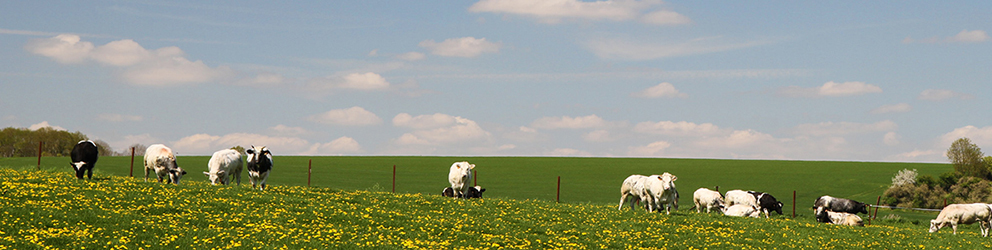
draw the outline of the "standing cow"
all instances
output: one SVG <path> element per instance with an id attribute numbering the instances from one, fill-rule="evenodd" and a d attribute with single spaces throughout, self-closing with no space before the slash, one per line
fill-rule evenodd
<path id="1" fill-rule="evenodd" d="M 448 179 L 452 189 L 454 193 L 454 197 L 463 198 L 467 198 L 466 195 L 470 186 L 469 185 L 472 179 L 472 171 L 476 165 L 471 164 L 466 161 L 461 162 L 457 162 L 453 163 L 449 169 L 449 174 Z"/>
<path id="2" fill-rule="evenodd" d="M 814 203 L 813 209 L 823 207 L 827 210 L 837 212 L 842 212 L 854 214 L 861 213 L 868 214 L 868 205 L 863 203 L 852 200 L 840 198 L 837 198 L 825 195 L 818 198 Z"/>
<path id="3" fill-rule="evenodd" d="M 88 140 L 84 140 L 77 143 L 73 148 L 70 154 L 71 158 L 70 164 L 74 170 L 75 174 L 78 179 L 82 179 L 85 172 L 90 180 L 92 178 L 92 173 L 98 158 L 99 153 L 96 144 L 92 141 Z"/>
<path id="4" fill-rule="evenodd" d="M 179 167 L 176 161 L 176 157 L 171 149 L 161 144 L 155 144 L 147 147 L 144 157 L 145 181 L 148 181 L 148 177 L 150 172 L 154 171 L 158 177 L 158 181 L 162 182 L 164 178 L 169 183 L 179 184 L 181 177 L 186 174 L 186 171 Z"/>
<path id="5" fill-rule="evenodd" d="M 647 192 L 650 196 L 649 209 L 650 212 L 664 208 L 666 214 L 669 214 L 672 209 L 678 210 L 678 194 L 674 182 L 678 178 L 674 175 L 666 172 L 661 175 L 653 175 L 648 177 L 645 186 L 647 188 Z"/>
<path id="6" fill-rule="evenodd" d="M 701 213 L 702 209 L 704 206 L 708 214 L 714 207 L 722 211 L 726 209 L 724 200 L 720 193 L 706 188 L 699 188 L 694 192 L 693 197 L 693 201 L 697 211 L 697 213 Z"/>
<path id="7" fill-rule="evenodd" d="M 250 148 L 246 150 L 247 156 L 247 167 L 250 181 L 253 188 L 257 186 L 262 190 L 264 190 L 266 186 L 266 181 L 273 165 L 271 152 L 264 146 L 257 148 L 252 144 Z"/>
<path id="8" fill-rule="evenodd" d="M 757 202 L 758 208 L 765 214 L 766 218 L 769 218 L 769 212 L 774 211 L 781 215 L 783 214 L 782 210 L 783 204 L 776 199 L 771 195 L 766 193 L 753 191 L 748 191 L 748 193 L 753 194 Z"/>
<path id="9" fill-rule="evenodd" d="M 646 186 L 648 176 L 638 175 L 631 175 L 625 179 L 621 186 L 621 197 L 618 210 L 622 210 L 624 204 L 629 200 L 630 204 L 629 206 L 633 209 L 635 202 L 644 202 L 648 211 L 652 211 L 649 207 L 653 200 L 649 194 L 648 194 Z"/>
<path id="10" fill-rule="evenodd" d="M 938 215 L 936 219 L 930 221 L 930 227 L 929 232 L 932 233 L 949 224 L 952 228 L 955 235 L 956 234 L 957 224 L 972 224 L 979 221 L 981 233 L 983 237 L 987 237 L 990 227 L 990 219 L 992 219 L 992 209 L 987 204 L 981 203 L 974 203 L 972 204 L 951 204 L 944 207 Z"/>
<path id="11" fill-rule="evenodd" d="M 244 164 L 241 157 L 241 153 L 236 150 L 230 149 L 226 149 L 215 152 L 207 163 L 208 172 L 203 172 L 208 178 L 213 185 L 221 184 L 226 185 L 230 184 L 232 175 L 236 180 L 238 185 L 240 185 L 241 173 Z"/>

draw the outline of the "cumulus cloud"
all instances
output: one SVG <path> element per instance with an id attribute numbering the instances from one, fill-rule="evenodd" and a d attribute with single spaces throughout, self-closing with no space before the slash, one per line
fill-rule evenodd
<path id="1" fill-rule="evenodd" d="M 920 39 L 915 39 L 911 37 L 907 37 L 902 40 L 903 43 L 922 43 L 926 44 L 945 43 L 980 43 L 989 41 L 990 39 L 989 35 L 985 31 L 981 30 L 970 30 L 965 29 L 953 36 L 944 38 L 933 37 Z"/>
<path id="2" fill-rule="evenodd" d="M 596 130 L 588 133 L 583 134 L 582 137 L 585 141 L 592 142 L 607 142 L 616 140 L 611 136 L 611 133 L 607 130 Z"/>
<path id="3" fill-rule="evenodd" d="M 671 83 L 665 82 L 661 83 L 638 92 L 630 94 L 635 97 L 648 98 L 687 98 L 688 95 L 679 91 Z"/>
<path id="4" fill-rule="evenodd" d="M 447 39 L 439 43 L 432 40 L 426 40 L 419 43 L 419 46 L 428 50 L 435 55 L 449 57 L 462 57 L 469 58 L 478 56 L 484 53 L 497 53 L 502 45 L 500 42 L 488 42 L 485 38 L 463 37 L 461 38 L 455 38 Z"/>
<path id="5" fill-rule="evenodd" d="M 358 142 L 352 138 L 344 136 L 327 143 L 319 143 L 315 144 L 310 148 L 312 149 L 306 153 L 309 155 L 335 155 L 359 153 L 363 152 L 362 148 Z"/>
<path id="6" fill-rule="evenodd" d="M 437 113 L 430 115 L 419 115 L 414 117 L 407 113 L 400 113 L 394 117 L 392 121 L 394 126 L 399 127 L 403 127 L 415 129 L 431 129 L 449 126 L 456 123 L 457 117 L 445 114 Z"/>
<path id="7" fill-rule="evenodd" d="M 900 142 L 900 137 L 897 133 L 893 132 L 887 132 L 883 137 L 883 143 L 890 146 L 894 146 L 899 144 Z"/>
<path id="8" fill-rule="evenodd" d="M 51 58 L 60 63 L 67 64 L 75 64 L 89 62 L 94 62 L 104 65 L 122 68 L 120 77 L 127 83 L 142 85 L 156 85 L 160 86 L 218 81 L 228 81 L 237 73 L 226 66 L 211 67 L 200 61 L 192 61 L 186 58 L 185 53 L 177 47 L 165 47 L 153 50 L 146 49 L 133 40 L 125 39 L 110 42 L 97 48 L 92 42 L 82 41 L 78 35 L 68 34 L 62 34 L 51 38 L 31 40 L 24 48 L 29 52 Z"/>
<path id="9" fill-rule="evenodd" d="M 581 150 L 569 148 L 557 148 L 553 150 L 545 153 L 544 155 L 553 156 L 585 156 L 583 157 L 593 156 L 593 154 L 589 152 Z"/>
<path id="10" fill-rule="evenodd" d="M 338 109 L 332 110 L 319 114 L 312 115 L 306 118 L 308 120 L 314 122 L 330 125 L 353 126 L 364 126 L 377 125 L 382 123 L 381 119 L 373 113 L 357 106 L 345 109 Z"/>
<path id="11" fill-rule="evenodd" d="M 849 96 L 862 95 L 872 93 L 880 93 L 883 91 L 880 87 L 862 82 L 850 82 L 838 83 L 831 81 L 817 87 L 807 88 L 796 86 L 792 86 L 783 88 L 778 91 L 779 95 L 790 97 L 832 97 Z"/>
<path id="12" fill-rule="evenodd" d="M 144 117 L 140 116 L 130 115 L 114 114 L 108 113 L 105 113 L 97 115 L 97 119 L 99 120 L 113 122 L 136 121 L 142 121 Z"/>
<path id="13" fill-rule="evenodd" d="M 314 90 L 326 90 L 343 89 L 367 91 L 387 90 L 392 89 L 392 86 L 385 78 L 378 74 L 371 72 L 364 73 L 353 73 L 342 76 L 331 76 L 309 80 L 309 89 Z"/>
<path id="14" fill-rule="evenodd" d="M 918 95 L 917 99 L 921 100 L 932 101 L 942 101 L 952 99 L 958 99 L 965 100 L 974 98 L 974 96 L 972 95 L 944 89 L 928 89 L 923 91 Z"/>
<path id="15" fill-rule="evenodd" d="M 560 117 L 544 117 L 534 121 L 530 127 L 541 129 L 574 129 L 597 128 L 604 128 L 609 127 L 622 126 L 623 122 L 612 122 L 604 120 L 596 115 L 587 115 L 589 116 L 575 117 L 564 116 Z"/>
<path id="16" fill-rule="evenodd" d="M 661 156 L 661 153 L 664 153 L 664 150 L 672 146 L 670 143 L 665 141 L 657 141 L 644 146 L 630 147 L 629 150 L 628 155 L 633 156 Z"/>
<path id="17" fill-rule="evenodd" d="M 906 103 L 900 103 L 896 104 L 884 105 L 870 111 L 871 114 L 875 114 L 896 113 L 903 113 L 911 111 L 911 105 Z"/>
<path id="18" fill-rule="evenodd" d="M 268 129 L 273 134 L 280 136 L 299 136 L 311 134 L 311 132 L 304 128 L 300 127 L 292 127 L 281 124 L 275 126 Z"/>
<path id="19" fill-rule="evenodd" d="M 755 146 L 764 145 L 780 145 L 783 140 L 775 138 L 771 135 L 748 129 L 749 130 L 736 130 L 726 136 L 711 137 L 697 141 L 696 144 L 703 147 L 726 149 L 754 148 Z M 775 152 L 775 150 L 767 150 L 767 152 Z"/>
<path id="20" fill-rule="evenodd" d="M 413 117 L 400 123 L 399 127 L 406 127 L 416 129 L 413 131 L 402 135 L 393 142 L 399 146 L 417 145 L 448 146 L 472 142 L 484 142 L 490 140 L 492 136 L 489 132 L 480 127 L 475 121 L 457 116 L 451 116 L 443 114 L 436 114 L 431 116 L 421 116 Z M 450 123 L 445 121 L 449 116 L 454 120 Z M 436 118 L 441 118 L 440 121 Z"/>
<path id="21" fill-rule="evenodd" d="M 196 134 L 185 137 L 171 143 L 173 148 L 177 154 L 190 155 L 207 155 L 211 154 L 217 150 L 237 146 L 247 147 L 251 145 L 262 146 L 266 146 L 276 155 L 284 154 L 282 155 L 306 154 L 313 146 L 306 140 L 294 137 L 267 136 L 263 135 L 246 133 L 234 133 L 221 136 L 205 134 Z"/>
<path id="22" fill-rule="evenodd" d="M 677 122 L 667 121 L 662 121 L 658 122 L 642 122 L 635 125 L 633 129 L 634 132 L 649 134 L 676 136 L 708 136 L 725 133 L 717 126 L 710 123 L 704 123 L 700 124 L 684 121 Z"/>
<path id="23" fill-rule="evenodd" d="M 849 122 L 823 122 L 815 124 L 801 124 L 796 127 L 795 130 L 798 134 L 817 136 L 842 135 L 861 133 L 891 131 L 897 129 L 898 127 L 896 123 L 888 120 L 878 122 L 869 124 Z"/>
<path id="24" fill-rule="evenodd" d="M 585 46 L 600 58 L 607 59 L 634 60 L 634 61 L 651 60 L 674 57 L 721 52 L 746 48 L 768 44 L 771 42 L 765 41 L 735 42 L 729 42 L 725 41 L 719 37 L 708 37 L 706 38 L 699 38 L 677 43 L 666 43 L 653 41 L 649 42 L 632 41 L 628 40 L 615 38 L 595 39 L 585 42 Z"/>
<path id="25" fill-rule="evenodd" d="M 958 128 L 941 136 L 939 145 L 946 147 L 950 146 L 954 141 L 960 138 L 969 138 L 972 142 L 981 147 L 985 147 L 992 146 L 992 126 L 981 127 L 981 128 L 975 126 L 969 125 L 964 127 Z"/>
<path id="26" fill-rule="evenodd" d="M 54 130 L 67 131 L 65 128 L 59 126 L 55 126 L 51 125 L 46 121 L 42 121 L 42 122 L 35 124 L 29 126 L 28 129 L 31 130 L 37 130 L 43 128 L 49 128 Z"/>
<path id="27" fill-rule="evenodd" d="M 638 19 L 645 24 L 664 25 L 673 25 L 689 23 L 689 18 L 675 12 L 664 10 L 651 12 L 646 14 L 644 12 L 660 4 L 660 1 L 594 1 L 590 2 L 574 0 L 540 1 L 514 0 L 482 0 L 469 7 L 469 12 L 479 12 L 502 13 L 525 16 L 536 19 L 541 22 L 548 23 L 558 23 L 565 19 L 572 20 L 595 20 L 624 21 Z"/>

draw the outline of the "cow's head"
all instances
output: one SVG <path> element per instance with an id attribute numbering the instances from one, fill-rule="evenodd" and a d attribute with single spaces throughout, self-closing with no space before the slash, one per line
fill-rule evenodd
<path id="1" fill-rule="evenodd" d="M 943 223 L 939 223 L 938 220 L 934 219 L 935 220 L 931 220 L 930 223 L 929 233 L 932 233 L 937 231 L 944 226 Z"/>
<path id="2" fill-rule="evenodd" d="M 783 214 L 782 209 L 783 207 L 783 203 L 779 202 L 778 201 L 775 205 L 773 210 L 779 214 L 780 215 L 782 215 Z"/>
<path id="3" fill-rule="evenodd" d="M 170 182 L 174 184 L 179 184 L 180 180 L 187 172 L 181 168 L 176 164 L 174 160 L 173 161 L 172 165 L 173 167 L 168 169 L 168 173 L 167 174 Z"/>
<path id="4" fill-rule="evenodd" d="M 272 157 L 271 153 L 268 148 L 264 146 L 258 147 L 251 145 L 251 147 L 246 150 L 248 164 L 256 164 L 267 165 L 267 167 L 271 167 L 272 162 Z"/>
<path id="5" fill-rule="evenodd" d="M 661 181 L 664 189 L 670 189 L 675 187 L 674 182 L 677 178 L 677 177 L 667 172 L 666 172 L 661 175 L 657 176 L 656 178 Z"/>
<path id="6" fill-rule="evenodd" d="M 221 184 L 225 185 L 228 183 L 224 183 L 225 175 L 226 177 L 226 173 L 224 170 L 220 170 L 215 173 L 207 172 L 203 172 L 208 178 L 213 185 Z"/>
<path id="7" fill-rule="evenodd" d="M 859 212 L 862 213 L 869 214 L 869 211 L 868 211 L 870 207 L 869 206 L 871 205 L 866 204 L 862 204 L 863 206 L 862 205 Z"/>
<path id="8" fill-rule="evenodd" d="M 483 197 L 482 193 L 486 191 L 486 189 L 481 187 L 482 186 L 473 186 L 475 187 L 470 187 L 468 192 L 466 195 L 467 198 L 481 198 Z"/>
<path id="9" fill-rule="evenodd" d="M 442 196 L 447 197 L 453 197 L 455 196 L 454 191 L 454 189 L 450 187 L 447 187 L 442 190 Z"/>
<path id="10" fill-rule="evenodd" d="M 79 179 L 83 179 L 84 173 L 85 173 L 85 169 L 83 169 L 83 166 L 87 163 L 83 162 L 73 162 L 75 163 L 70 163 L 70 166 L 74 169 L 76 177 Z"/>
<path id="11" fill-rule="evenodd" d="M 461 179 L 466 180 L 468 180 L 472 173 L 473 168 L 474 169 L 475 165 L 464 161 L 462 162 L 457 162 L 453 164 L 450 168 L 449 176 L 452 173 L 461 176 Z"/>

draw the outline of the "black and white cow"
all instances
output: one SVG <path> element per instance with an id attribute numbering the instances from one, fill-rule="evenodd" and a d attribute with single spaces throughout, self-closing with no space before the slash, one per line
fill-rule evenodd
<path id="1" fill-rule="evenodd" d="M 468 190 L 465 194 L 465 198 L 482 198 L 483 194 L 486 190 L 487 189 L 480 187 L 482 186 L 473 186 L 468 188 Z M 442 190 L 442 196 L 447 197 L 455 197 L 455 193 L 453 188 L 451 187 L 447 187 Z"/>
<path id="2" fill-rule="evenodd" d="M 82 179 L 85 172 L 90 180 L 92 178 L 92 171 L 98 159 L 99 152 L 95 143 L 89 140 L 84 140 L 77 143 L 73 148 L 70 154 L 71 158 L 71 165 L 75 171 L 75 174 L 78 179 Z"/>
<path id="3" fill-rule="evenodd" d="M 781 215 L 783 214 L 782 210 L 783 204 L 776 199 L 771 195 L 766 193 L 753 191 L 746 191 L 755 197 L 757 202 L 758 207 L 765 215 L 768 219 L 770 211 L 774 211 Z"/>
<path id="4" fill-rule="evenodd" d="M 442 196 L 447 197 L 455 197 L 454 189 L 450 187 L 447 187 L 442 190 Z"/>
<path id="5" fill-rule="evenodd" d="M 247 167 L 250 181 L 253 187 L 259 186 L 260 190 L 264 190 L 266 186 L 266 181 L 273 165 L 271 152 L 264 146 L 257 148 L 252 144 L 250 148 L 246 150 L 247 158 Z"/>
<path id="6" fill-rule="evenodd" d="M 837 198 L 829 196 L 820 196 L 814 203 L 813 209 L 821 207 L 825 208 L 827 210 L 835 212 L 842 212 L 854 214 L 861 213 L 868 214 L 868 205 L 863 203 L 852 200 L 841 198 Z"/>

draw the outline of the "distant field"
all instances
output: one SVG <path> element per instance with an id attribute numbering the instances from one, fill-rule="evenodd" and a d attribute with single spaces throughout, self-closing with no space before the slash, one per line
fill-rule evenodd
<path id="1" fill-rule="evenodd" d="M 630 174 L 658 174 L 669 172 L 677 176 L 676 185 L 681 194 L 680 204 L 682 209 L 692 208 L 691 193 L 699 187 L 713 188 L 718 185 L 721 192 L 733 189 L 765 191 L 773 195 L 786 205 L 784 213 L 791 214 L 792 192 L 797 191 L 797 214 L 812 213 L 809 209 L 816 197 L 827 195 L 849 198 L 873 204 L 890 184 L 892 176 L 901 169 L 917 169 L 920 174 L 938 175 L 953 168 L 947 164 L 855 162 L 746 160 L 634 158 L 507 157 L 439 157 L 383 156 L 354 157 L 350 156 L 274 156 L 274 169 L 269 179 L 269 185 L 307 185 L 307 160 L 313 160 L 312 186 L 349 190 L 368 190 L 391 191 L 392 167 L 396 165 L 396 192 L 401 193 L 437 194 L 447 185 L 447 170 L 454 161 L 468 161 L 477 165 L 478 184 L 487 188 L 486 197 L 555 200 L 557 176 L 561 176 L 561 201 L 571 203 L 617 204 L 619 200 L 619 184 Z M 207 182 L 205 175 L 207 156 L 180 156 L 177 163 L 190 173 L 182 180 L 196 182 Z M 130 157 L 101 157 L 97 165 L 95 176 L 113 175 L 128 176 Z M 18 169 L 34 169 L 38 158 L 0 158 L 0 166 Z M 71 171 L 66 157 L 46 157 L 42 159 L 42 168 L 64 171 L 68 176 Z M 901 216 L 912 219 L 933 218 L 935 214 L 895 211 Z M 135 158 L 134 176 L 144 178 L 141 156 Z M 249 184 L 246 171 L 242 179 L 242 185 Z M 879 210 L 879 217 L 884 216 L 889 211 Z"/>

